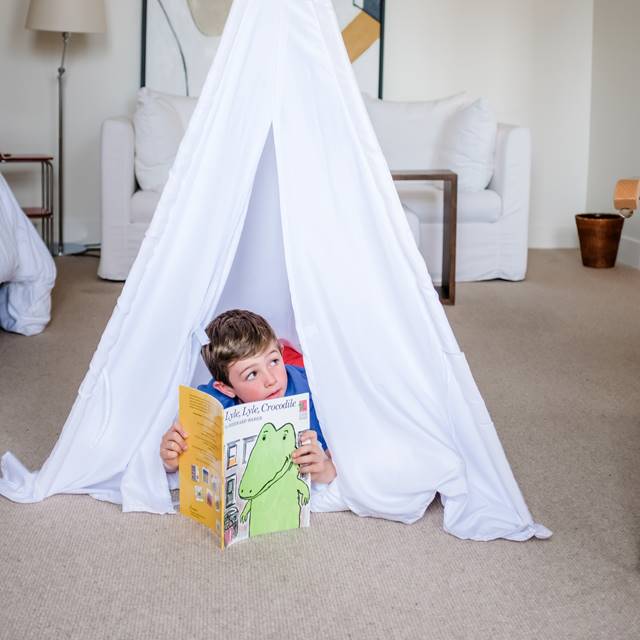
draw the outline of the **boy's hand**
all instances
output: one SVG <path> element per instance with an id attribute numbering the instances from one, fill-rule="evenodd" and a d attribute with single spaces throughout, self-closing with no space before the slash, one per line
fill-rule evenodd
<path id="1" fill-rule="evenodd" d="M 164 435 L 161 441 L 160 453 L 166 472 L 175 472 L 178 468 L 178 459 L 180 454 L 187 449 L 186 439 L 188 435 L 184 430 L 180 422 L 176 420 L 168 431 Z"/>
<path id="2" fill-rule="evenodd" d="M 337 473 L 329 452 L 323 451 L 317 440 L 317 433 L 310 429 L 299 434 L 301 445 L 292 454 L 292 461 L 299 466 L 300 473 L 304 474 L 309 473 L 312 481 L 319 483 L 329 483 L 336 477 Z"/>

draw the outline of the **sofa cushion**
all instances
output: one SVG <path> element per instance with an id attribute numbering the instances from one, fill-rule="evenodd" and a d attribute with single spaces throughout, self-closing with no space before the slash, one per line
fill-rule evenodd
<path id="1" fill-rule="evenodd" d="M 458 192 L 485 190 L 493 174 L 497 132 L 497 122 L 486 99 L 482 98 L 454 112 L 446 123 L 442 143 L 440 158 L 443 167 L 458 173 Z"/>
<path id="2" fill-rule="evenodd" d="M 417 182 L 395 182 L 403 206 L 414 212 L 418 217 L 420 223 L 442 222 L 443 212 L 443 190 L 434 185 Z M 500 196 L 493 190 L 485 190 L 475 192 L 458 192 L 457 209 L 457 219 L 458 223 L 479 222 L 495 222 L 501 216 L 502 204 Z"/>
<path id="3" fill-rule="evenodd" d="M 168 178 L 168 173 L 174 161 L 178 148 L 196 104 L 197 98 L 170 95 L 143 88 L 138 91 L 137 106 L 133 119 L 135 134 L 135 172 L 138 183 L 143 190 L 150 190 L 161 192 Z"/>
<path id="4" fill-rule="evenodd" d="M 160 198 L 160 192 L 149 190 L 139 190 L 131 197 L 131 222 L 138 223 L 150 223 Z"/>
<path id="5" fill-rule="evenodd" d="M 388 165 L 393 170 L 403 170 L 443 168 L 440 157 L 446 125 L 451 116 L 468 102 L 467 93 L 460 93 L 443 99 L 421 102 L 395 102 L 378 100 L 364 94 L 364 101 Z"/>

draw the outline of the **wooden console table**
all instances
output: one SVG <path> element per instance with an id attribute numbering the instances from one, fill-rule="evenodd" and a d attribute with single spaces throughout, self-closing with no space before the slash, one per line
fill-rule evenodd
<path id="1" fill-rule="evenodd" d="M 444 182 L 443 207 L 443 238 L 442 261 L 442 284 L 435 287 L 443 304 L 455 305 L 455 276 L 456 254 L 457 208 L 457 174 L 449 170 L 412 170 L 410 171 L 392 171 L 392 176 L 395 181 L 440 181 Z"/>
<path id="2" fill-rule="evenodd" d="M 38 154 L 19 154 L 15 155 L 11 154 L 0 153 L 0 164 L 19 163 L 25 164 L 32 163 L 40 164 L 41 180 L 41 202 L 40 206 L 32 207 L 23 207 L 24 212 L 31 220 L 40 220 L 41 226 L 41 235 L 48 249 L 51 251 L 53 240 L 53 173 L 52 156 Z"/>

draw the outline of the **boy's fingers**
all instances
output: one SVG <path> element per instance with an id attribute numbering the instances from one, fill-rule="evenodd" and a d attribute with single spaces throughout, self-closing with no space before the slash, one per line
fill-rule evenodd
<path id="1" fill-rule="evenodd" d="M 312 448 L 307 448 L 303 447 L 303 448 L 297 450 L 292 454 L 292 458 L 294 462 L 298 463 L 303 460 L 305 460 L 310 456 L 318 453 Z"/>
<path id="2" fill-rule="evenodd" d="M 182 444 L 173 439 L 169 439 L 165 444 L 165 449 L 176 452 L 181 452 L 187 449 L 187 445 L 182 440 Z"/>
<path id="3" fill-rule="evenodd" d="M 295 463 L 301 468 L 307 468 L 311 465 L 321 465 L 323 461 L 321 458 L 314 456 L 309 456 Z"/>
<path id="4" fill-rule="evenodd" d="M 176 432 L 182 436 L 184 438 L 188 437 L 188 435 L 179 421 L 176 420 L 173 424 L 172 426 L 172 430 Z"/>
<path id="5" fill-rule="evenodd" d="M 180 446 L 182 450 L 186 449 L 186 444 L 184 440 L 180 435 L 176 433 L 172 433 L 169 438 L 169 442 L 174 442 Z"/>
<path id="6" fill-rule="evenodd" d="M 307 444 L 309 445 L 304 445 L 294 450 L 292 456 L 295 458 L 311 453 L 315 453 L 319 452 L 318 444 Z"/>
<path id="7" fill-rule="evenodd" d="M 317 441 L 317 433 L 313 430 L 306 430 L 299 433 L 300 442 L 304 443 L 306 439 L 307 440 L 311 440 L 311 444 Z"/>

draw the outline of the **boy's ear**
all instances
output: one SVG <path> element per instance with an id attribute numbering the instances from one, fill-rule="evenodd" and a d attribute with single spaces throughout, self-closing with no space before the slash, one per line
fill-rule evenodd
<path id="1" fill-rule="evenodd" d="M 225 384 L 219 381 L 215 381 L 213 385 L 214 388 L 223 394 L 233 399 L 237 395 L 231 386 Z"/>

